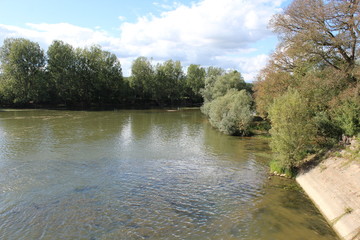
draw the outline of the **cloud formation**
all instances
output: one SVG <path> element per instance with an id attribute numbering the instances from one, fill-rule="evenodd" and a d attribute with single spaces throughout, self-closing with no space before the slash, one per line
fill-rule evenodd
<path id="1" fill-rule="evenodd" d="M 121 17 L 120 36 L 112 36 L 107 32 L 97 28 L 92 29 L 76 26 L 68 23 L 48 24 L 44 23 L 40 24 L 28 23 L 24 28 L 0 24 L 0 40 L 9 37 L 24 37 L 40 43 L 43 47 L 47 47 L 54 40 L 62 40 L 76 47 L 82 47 L 96 44 L 101 45 L 103 49 L 116 53 L 121 60 L 125 75 L 129 73 L 129 68 L 133 59 L 139 56 L 153 57 L 156 62 L 169 59 L 180 60 L 185 66 L 194 63 L 206 66 L 219 66 L 225 68 L 234 68 L 240 70 L 247 81 L 251 80 L 259 69 L 263 67 L 267 60 L 267 53 L 259 52 L 254 43 L 273 36 L 267 28 L 268 22 L 274 13 L 281 11 L 280 6 L 284 1 L 280 0 L 275 1 L 271 0 L 203 0 L 188 6 L 175 2 L 173 8 L 167 7 L 159 16 L 151 15 L 139 17 L 136 22 L 127 22 Z"/>

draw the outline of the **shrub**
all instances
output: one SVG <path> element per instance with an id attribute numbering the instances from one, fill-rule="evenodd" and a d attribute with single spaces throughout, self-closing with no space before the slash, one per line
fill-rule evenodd
<path id="1" fill-rule="evenodd" d="M 343 133 L 347 136 L 353 136 L 359 133 L 360 131 L 360 106 L 359 102 L 356 98 L 353 98 L 349 99 L 344 100 L 346 101 L 341 102 L 338 106 L 333 109 L 332 114 L 334 121 L 338 127 L 342 129 Z"/>
<path id="2" fill-rule="evenodd" d="M 321 112 L 318 112 L 314 118 L 314 123 L 317 130 L 317 142 L 319 146 L 327 148 L 331 147 L 337 143 L 338 143 L 342 133 L 342 129 L 333 121 L 331 119 L 330 115 L 325 111 Z"/>
<path id="3" fill-rule="evenodd" d="M 306 100 L 300 95 L 298 91 L 290 89 L 283 95 L 275 99 L 269 110 L 269 116 L 272 123 L 272 128 L 269 130 L 272 136 L 270 145 L 275 155 L 275 160 L 279 162 L 280 166 L 285 168 L 290 169 L 298 165 L 299 161 L 303 159 L 307 154 L 308 150 L 311 149 L 311 144 L 316 134 L 316 129 L 312 121 L 310 112 Z"/>
<path id="4" fill-rule="evenodd" d="M 296 173 L 297 172 L 293 170 L 295 169 L 290 169 L 285 167 L 281 165 L 281 163 L 275 159 L 272 159 L 269 164 L 271 173 L 284 174 L 288 177 L 291 177 L 289 178 L 295 177 Z"/>
<path id="5" fill-rule="evenodd" d="M 249 134 L 249 129 L 253 116 L 251 108 L 252 103 L 252 99 L 250 95 L 244 90 L 239 91 L 232 89 L 224 96 L 217 98 L 211 102 L 204 104 L 202 111 L 208 115 L 210 123 L 220 131 L 226 134 L 233 135 L 241 135 L 243 136 Z"/>

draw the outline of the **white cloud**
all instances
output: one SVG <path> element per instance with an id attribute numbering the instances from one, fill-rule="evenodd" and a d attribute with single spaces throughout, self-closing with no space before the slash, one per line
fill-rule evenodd
<path id="1" fill-rule="evenodd" d="M 38 24 L 27 23 L 27 28 L 23 28 L 11 26 L 0 24 L 0 33 L 2 37 L 23 37 L 28 38 L 32 40 L 37 41 L 43 44 L 48 45 L 54 40 L 62 40 L 74 46 L 75 47 L 92 45 L 93 44 L 98 44 L 102 42 L 106 42 L 110 40 L 109 36 L 104 32 L 100 30 L 93 30 L 88 28 L 84 28 L 73 25 L 67 23 L 49 24 L 44 23 Z M 10 34 L 6 34 L 7 31 Z"/>
<path id="2" fill-rule="evenodd" d="M 243 74 L 244 79 L 248 81 L 254 81 L 259 72 L 259 70 L 265 67 L 269 59 L 269 56 L 265 54 L 261 54 L 256 56 L 248 58 L 239 59 L 239 69 Z"/>
<path id="3" fill-rule="evenodd" d="M 153 2 L 153 6 L 154 5 L 161 8 L 161 9 L 169 11 L 169 10 L 173 10 L 182 5 L 181 3 L 177 2 L 176 1 L 171 3 L 172 4 L 167 3 L 169 2 L 165 0 L 165 1 L 163 0 L 163 2 Z"/>
<path id="4" fill-rule="evenodd" d="M 139 56 L 153 57 L 155 61 L 170 59 L 179 60 L 186 66 L 191 63 L 195 63 L 207 66 L 211 65 L 226 68 L 235 68 L 241 71 L 248 82 L 264 64 L 267 53 L 258 52 L 253 43 L 267 38 L 272 35 L 267 28 L 268 22 L 272 15 L 280 11 L 280 5 L 284 0 L 203 0 L 188 6 L 173 1 L 171 10 L 165 10 L 158 16 L 151 15 L 139 17 L 136 22 L 125 22 L 125 18 L 121 16 L 117 17 L 122 21 L 120 28 L 120 36 L 115 37 L 100 29 L 93 29 L 85 28 L 66 23 L 50 24 L 43 23 L 39 24 L 28 23 L 26 28 L 4 25 L 0 24 L 0 40 L 9 37 L 24 37 L 39 42 L 43 47 L 49 46 L 54 39 L 62 40 L 76 47 L 80 47 L 99 44 L 106 50 L 114 52 L 122 60 L 125 74 L 129 72 L 126 67 L 131 65 L 132 59 Z"/>
<path id="5" fill-rule="evenodd" d="M 118 16 L 118 19 L 121 21 L 125 21 L 126 19 L 126 17 L 124 16 Z"/>
<path id="6" fill-rule="evenodd" d="M 253 81 L 257 75 L 260 69 L 264 68 L 270 57 L 266 54 L 260 54 L 250 57 L 242 57 L 241 55 L 235 56 L 221 56 L 215 57 L 216 62 L 221 63 L 225 66 L 228 66 L 229 69 L 235 69 L 239 70 L 246 81 Z"/>

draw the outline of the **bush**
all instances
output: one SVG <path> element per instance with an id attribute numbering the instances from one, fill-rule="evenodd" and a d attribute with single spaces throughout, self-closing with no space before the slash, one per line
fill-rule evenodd
<path id="1" fill-rule="evenodd" d="M 239 91 L 232 89 L 224 96 L 217 98 L 211 102 L 206 103 L 202 108 L 202 110 L 209 118 L 210 123 L 220 131 L 226 134 L 233 135 L 240 135 L 244 136 L 249 134 L 249 129 L 253 116 L 251 109 L 252 99 L 250 95 L 244 90 Z"/>
<path id="2" fill-rule="evenodd" d="M 291 169 L 298 165 L 299 161 L 303 159 L 311 148 L 311 144 L 316 134 L 316 129 L 312 121 L 311 114 L 309 110 L 308 105 L 304 98 L 295 90 L 290 89 L 283 95 L 275 99 L 269 110 L 269 116 L 272 123 L 272 128 L 269 130 L 272 136 L 270 146 L 275 155 L 275 160 L 279 162 L 280 166 L 284 168 Z"/>
<path id="3" fill-rule="evenodd" d="M 346 99 L 345 101 L 341 102 L 338 106 L 333 109 L 332 114 L 335 123 L 338 127 L 342 129 L 343 133 L 347 136 L 354 136 L 360 132 L 360 106 L 359 102 L 356 98 L 352 98 L 350 99 Z"/>
<path id="4" fill-rule="evenodd" d="M 342 129 L 333 121 L 331 119 L 330 115 L 325 111 L 321 112 L 318 112 L 314 118 L 314 123 L 317 130 L 317 142 L 321 148 L 322 147 L 328 148 L 333 146 L 338 143 L 340 138 L 341 138 L 342 133 Z"/>
<path id="5" fill-rule="evenodd" d="M 296 176 L 296 171 L 294 169 L 290 169 L 283 166 L 282 166 L 280 162 L 275 159 L 272 159 L 269 164 L 270 168 L 270 172 L 273 173 L 281 174 L 285 174 L 286 176 L 291 178 Z"/>

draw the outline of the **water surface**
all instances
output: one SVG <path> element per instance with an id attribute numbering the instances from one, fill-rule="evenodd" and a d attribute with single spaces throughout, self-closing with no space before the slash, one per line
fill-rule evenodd
<path id="1" fill-rule="evenodd" d="M 276 178 L 268 179 L 267 166 L 269 150 L 267 140 L 259 138 L 243 138 L 226 136 L 214 130 L 198 110 L 168 111 L 164 110 L 78 111 L 16 110 L 0 112 L 0 239 L 227 239 L 253 240 L 258 239 L 296 240 L 305 239 L 322 240 L 337 239 L 334 233 L 310 201 L 294 182 Z"/>

